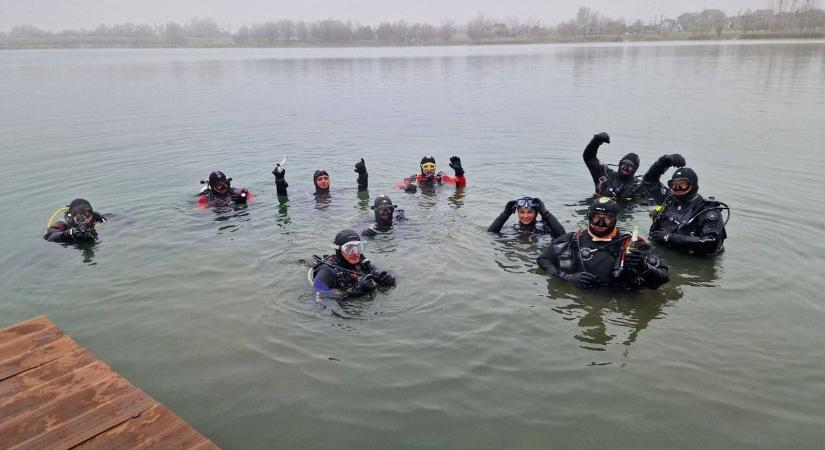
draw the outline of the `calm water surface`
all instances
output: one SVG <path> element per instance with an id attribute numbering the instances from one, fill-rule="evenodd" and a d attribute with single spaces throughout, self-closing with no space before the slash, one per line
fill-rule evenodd
<path id="1" fill-rule="evenodd" d="M 0 149 L 5 177 L 0 219 L 0 327 L 43 313 L 136 384 L 167 405 L 222 447 L 242 449 L 287 448 L 537 448 L 820 448 L 825 442 L 825 305 L 822 181 L 825 110 L 825 45 L 821 41 L 631 45 L 347 49 L 0 51 Z M 734 209 L 724 256 L 705 261 L 662 250 L 673 280 L 661 290 L 636 293 L 580 291 L 540 274 L 534 260 L 547 241 L 492 235 L 484 231 L 508 199 L 539 195 L 569 231 L 578 227 L 592 184 L 580 154 L 593 133 L 605 130 L 614 138 L 599 154 L 611 164 L 630 150 L 639 153 L 644 169 L 663 153 L 680 152 L 700 175 L 701 192 L 726 202 Z M 305 279 L 311 255 L 325 253 L 338 229 L 367 224 L 371 198 L 389 192 L 410 218 L 402 228 L 367 245 L 372 261 L 398 272 L 398 287 L 358 303 L 343 306 L 315 300 Z M 91 251 L 47 243 L 40 238 L 50 213 L 80 195 L 112 219 L 99 230 L 103 241 Z M 450 155 L 461 155 L 470 183 L 462 193 L 449 186 L 432 196 L 391 191 L 393 183 L 415 171 L 423 154 L 434 154 L 443 170 Z M 245 211 L 201 212 L 192 207 L 199 180 L 219 168 L 258 195 Z M 308 194 L 314 169 L 326 168 L 332 176 L 333 200 L 321 206 Z M 290 200 L 278 203 L 270 170 L 286 154 Z M 370 196 L 357 197 L 352 163 L 364 156 L 370 173 Z M 622 225 L 649 227 L 648 213 L 641 207 L 625 217 Z"/>

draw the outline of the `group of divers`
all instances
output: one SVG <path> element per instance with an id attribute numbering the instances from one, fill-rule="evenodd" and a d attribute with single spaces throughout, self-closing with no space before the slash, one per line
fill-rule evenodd
<path id="1" fill-rule="evenodd" d="M 508 201 L 487 230 L 497 234 L 514 213 L 519 221 L 513 226 L 520 235 L 549 234 L 553 239 L 537 259 L 538 265 L 547 273 L 582 288 L 608 287 L 657 289 L 669 280 L 668 267 L 654 252 L 651 244 L 678 250 L 692 255 L 712 256 L 721 253 L 726 235 L 725 226 L 730 216 L 728 206 L 710 197 L 706 199 L 699 194 L 698 176 L 678 153 L 660 156 L 640 178 L 636 174 L 641 162 L 637 154 L 629 153 L 621 158 L 616 171 L 597 158 L 598 147 L 610 141 L 610 136 L 602 131 L 594 136 L 583 152 L 583 159 L 593 179 L 596 194 L 587 211 L 587 229 L 567 232 L 539 198 L 527 197 Z M 353 229 L 345 229 L 336 234 L 333 241 L 334 254 L 316 257 L 307 277 L 319 293 L 341 300 L 355 298 L 374 291 L 379 287 L 393 286 L 396 281 L 392 272 L 380 269 L 364 255 L 364 239 L 392 231 L 405 217 L 387 195 L 380 195 L 373 202 L 374 222 L 360 233 Z M 75 199 L 66 207 L 63 219 L 49 223 L 44 239 L 53 242 L 72 243 L 95 242 L 99 239 L 95 225 L 107 221 L 85 199 Z M 458 156 L 452 156 L 448 165 L 454 170 L 454 177 L 437 170 L 435 157 L 425 156 L 420 160 L 419 171 L 393 186 L 411 194 L 419 190 L 432 192 L 442 185 L 451 184 L 459 188 L 466 186 L 465 172 Z M 231 187 L 231 180 L 221 171 L 215 171 L 202 183 L 206 185 L 197 196 L 197 204 L 205 208 L 244 205 L 255 197 L 247 189 Z M 652 221 L 647 240 L 639 236 L 637 226 L 630 232 L 617 228 L 617 218 L 621 208 L 638 201 L 653 202 Z M 330 178 L 326 170 L 316 170 L 313 176 L 316 197 L 329 196 Z M 272 170 L 278 197 L 287 196 L 284 160 Z M 355 165 L 359 193 L 367 190 L 368 176 L 365 162 L 362 158 Z M 676 169 L 665 187 L 659 180 L 671 167 Z"/>

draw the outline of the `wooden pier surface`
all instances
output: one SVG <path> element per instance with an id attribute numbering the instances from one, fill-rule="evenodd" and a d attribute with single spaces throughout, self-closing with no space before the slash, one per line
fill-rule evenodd
<path id="1" fill-rule="evenodd" d="M 0 449 L 115 449 L 148 448 L 173 449 L 216 449 L 219 448 L 165 407 L 137 388 L 71 339 L 44 316 L 41 316 L 0 330 Z"/>

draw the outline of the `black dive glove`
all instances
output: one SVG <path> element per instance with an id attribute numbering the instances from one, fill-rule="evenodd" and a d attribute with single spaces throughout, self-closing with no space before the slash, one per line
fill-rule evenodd
<path id="1" fill-rule="evenodd" d="M 276 178 L 276 180 L 281 180 L 285 178 L 285 170 L 280 164 L 276 164 L 275 168 L 273 169 L 272 173 Z"/>
<path id="2" fill-rule="evenodd" d="M 644 271 L 646 268 L 646 256 L 638 251 L 628 251 L 625 257 L 624 263 L 624 267 L 635 271 L 638 273 Z"/>
<path id="3" fill-rule="evenodd" d="M 385 271 L 382 271 L 377 274 L 375 280 L 379 286 L 389 286 L 395 284 L 395 280 L 393 276 L 389 272 Z"/>
<path id="4" fill-rule="evenodd" d="M 667 155 L 660 156 L 660 161 L 671 167 L 684 167 L 686 164 L 686 160 L 682 155 L 678 154 L 671 154 Z"/>
<path id="5" fill-rule="evenodd" d="M 649 239 L 655 242 L 659 243 L 663 243 L 669 241 L 669 232 L 662 230 L 652 231 L 649 235 Z"/>
<path id="6" fill-rule="evenodd" d="M 455 175 L 456 177 L 460 177 L 464 175 L 464 170 L 462 167 L 460 158 L 457 156 L 451 156 L 449 166 L 454 169 Z"/>
<path id="7" fill-rule="evenodd" d="M 355 169 L 353 170 L 360 175 L 359 176 L 368 174 L 367 173 L 367 172 L 364 159 L 362 157 L 361 160 L 354 165 Z"/>
<path id="8" fill-rule="evenodd" d="M 533 200 L 536 205 L 536 210 L 539 215 L 543 216 L 547 214 L 549 212 L 543 202 L 540 198 L 534 197 Z"/>
<path id="9" fill-rule="evenodd" d="M 74 227 L 66 231 L 64 235 L 68 235 L 69 238 L 79 241 L 83 241 L 96 240 L 98 236 L 96 230 L 91 227 Z"/>
<path id="10" fill-rule="evenodd" d="M 235 202 L 239 204 L 246 204 L 247 202 L 247 197 L 249 192 L 247 188 L 242 188 L 238 193 L 235 199 Z"/>
<path id="11" fill-rule="evenodd" d="M 516 208 L 517 200 L 511 200 L 506 203 L 503 213 L 509 216 L 513 214 L 516 210 Z"/>
<path id="12" fill-rule="evenodd" d="M 360 294 L 367 293 L 373 291 L 376 287 L 376 283 L 372 274 L 368 274 L 360 277 L 357 282 L 355 286 L 349 292 L 355 294 Z"/>
<path id="13" fill-rule="evenodd" d="M 599 144 L 606 143 L 610 144 L 610 137 L 608 133 L 604 132 L 600 132 L 600 133 L 594 135 L 593 140 L 594 141 L 598 142 Z"/>
<path id="14" fill-rule="evenodd" d="M 586 289 L 596 287 L 598 283 L 597 277 L 591 273 L 587 272 L 581 272 L 573 274 L 567 276 L 565 280 L 572 282 L 578 287 Z"/>

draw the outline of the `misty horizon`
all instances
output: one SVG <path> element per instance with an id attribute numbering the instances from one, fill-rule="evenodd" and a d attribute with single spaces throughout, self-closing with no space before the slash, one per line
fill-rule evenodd
<path id="1" fill-rule="evenodd" d="M 461 25 L 481 13 L 490 18 L 504 21 L 510 17 L 529 23 L 556 24 L 575 16 L 579 6 L 587 6 L 607 16 L 628 21 L 652 22 L 663 18 L 673 18 L 685 12 L 696 12 L 706 9 L 719 9 L 729 16 L 747 9 L 754 10 L 768 8 L 769 0 L 719 0 L 712 2 L 681 0 L 662 2 L 647 0 L 631 0 L 620 5 L 606 0 L 566 2 L 555 0 L 525 0 L 517 4 L 505 5 L 489 0 L 470 2 L 459 0 L 436 2 L 428 0 L 413 5 L 409 2 L 366 0 L 353 5 L 343 5 L 327 0 L 309 0 L 300 4 L 273 4 L 258 0 L 248 0 L 232 3 L 222 0 L 206 0 L 198 3 L 183 1 L 171 5 L 155 0 L 149 0 L 142 3 L 121 1 L 117 6 L 103 0 L 86 0 L 82 4 L 46 0 L 33 4 L 24 4 L 11 0 L 0 0 L 0 7 L 4 12 L 0 17 L 0 31 L 8 31 L 17 25 L 31 25 L 51 31 L 70 29 L 93 29 L 102 24 L 136 23 L 159 24 L 170 22 L 184 23 L 194 18 L 210 18 L 225 29 L 232 32 L 245 25 L 281 19 L 311 21 L 331 18 L 370 25 L 399 20 L 437 24 L 448 18 Z"/>

